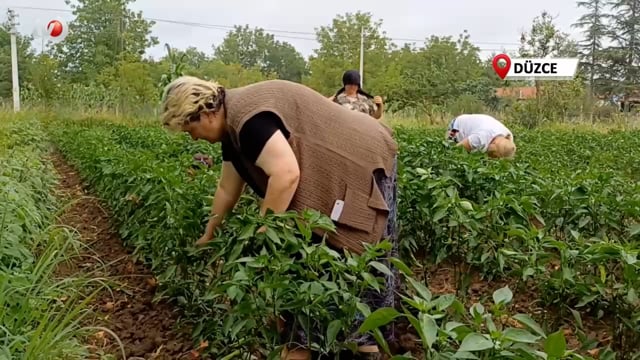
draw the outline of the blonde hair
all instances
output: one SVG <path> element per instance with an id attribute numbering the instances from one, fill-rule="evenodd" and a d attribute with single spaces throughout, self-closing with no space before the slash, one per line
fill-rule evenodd
<path id="1" fill-rule="evenodd" d="M 490 146 L 489 151 L 489 156 L 497 158 L 506 158 L 510 159 L 514 158 L 516 150 L 516 146 L 511 137 L 512 136 L 503 137 L 505 136 L 498 136 Z"/>
<path id="2" fill-rule="evenodd" d="M 183 125 L 184 126 L 205 111 L 218 111 L 223 103 L 225 91 L 223 87 L 216 82 L 204 80 L 193 76 L 181 76 L 174 80 L 165 87 L 162 98 L 162 106 L 163 110 L 162 119 L 163 125 L 173 130 L 181 130 Z"/>

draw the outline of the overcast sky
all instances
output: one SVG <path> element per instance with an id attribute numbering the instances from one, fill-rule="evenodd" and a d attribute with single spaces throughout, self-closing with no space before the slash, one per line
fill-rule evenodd
<path id="1" fill-rule="evenodd" d="M 351 0 L 329 0 L 315 1 L 293 0 L 138 0 L 131 7 L 143 11 L 144 17 L 202 24 L 219 25 L 223 28 L 210 28 L 163 22 L 158 22 L 153 28 L 153 34 L 159 38 L 161 44 L 147 51 L 150 56 L 159 57 L 164 55 L 163 43 L 168 43 L 177 48 L 194 46 L 210 54 L 213 44 L 219 44 L 227 31 L 223 26 L 242 25 L 284 31 L 276 34 L 279 39 L 291 43 L 306 57 L 318 46 L 313 35 L 314 28 L 329 24 L 336 15 L 360 10 L 372 12 L 374 19 L 383 19 L 383 28 L 389 37 L 396 39 L 420 39 L 433 35 L 449 35 L 456 36 L 465 29 L 470 33 L 472 42 L 484 50 L 485 55 L 503 48 L 510 50 L 517 49 L 521 31 L 529 28 L 534 17 L 545 9 L 557 17 L 556 24 L 564 31 L 578 37 L 579 31 L 570 27 L 581 14 L 574 0 L 447 0 L 443 1 L 421 0 L 375 0 L 371 1 Z M 20 7 L 35 7 L 70 10 L 63 0 L 0 0 L 3 10 L 2 18 L 6 20 L 6 7 L 14 8 L 19 16 L 19 31 L 30 34 L 37 25 L 44 24 L 54 17 L 68 21 L 74 18 L 70 12 L 25 9 Z"/>

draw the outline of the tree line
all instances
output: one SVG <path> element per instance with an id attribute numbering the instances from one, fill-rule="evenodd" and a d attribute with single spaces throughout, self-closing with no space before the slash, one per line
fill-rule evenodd
<path id="1" fill-rule="evenodd" d="M 68 1 L 75 17 L 69 24 L 69 34 L 63 41 L 49 46 L 37 54 L 33 48 L 33 36 L 18 34 L 18 50 L 22 99 L 27 106 L 66 107 L 127 112 L 146 111 L 157 106 L 162 86 L 176 76 L 187 74 L 213 79 L 231 88 L 267 79 L 284 79 L 302 83 L 328 96 L 340 88 L 342 71 L 359 68 L 360 30 L 364 30 L 365 65 L 364 74 L 366 91 L 384 97 L 388 111 L 421 114 L 506 111 L 513 120 L 533 124 L 546 120 L 578 117 L 602 111 L 603 106 L 594 107 L 594 96 L 607 100 L 613 96 L 633 93 L 640 82 L 640 0 L 589 0 L 576 3 L 585 12 L 574 25 L 582 30 L 582 39 L 573 39 L 556 25 L 554 17 L 546 10 L 534 17 L 528 31 L 521 33 L 519 50 L 509 55 L 539 57 L 580 57 L 582 63 L 575 81 L 529 83 L 500 80 L 491 67 L 491 57 L 485 59 L 465 29 L 458 37 L 430 35 L 420 46 L 410 44 L 396 45 L 383 31 L 383 21 L 366 12 L 339 14 L 328 24 L 314 29 L 318 46 L 307 60 L 293 45 L 260 28 L 237 24 L 209 54 L 192 46 L 181 51 L 165 43 L 166 55 L 158 59 L 144 57 L 146 50 L 161 43 L 151 32 L 155 22 L 144 18 L 142 13 L 129 9 L 133 0 L 80 0 L 73 4 Z M 20 19 L 9 9 L 6 20 L 0 26 L 0 102 L 11 103 L 10 30 Z M 517 101 L 496 96 L 497 87 L 536 86 L 535 100 Z"/>

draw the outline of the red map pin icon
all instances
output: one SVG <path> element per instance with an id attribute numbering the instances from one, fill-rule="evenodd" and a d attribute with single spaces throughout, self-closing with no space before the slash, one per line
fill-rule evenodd
<path id="1" fill-rule="evenodd" d="M 499 54 L 494 57 L 492 63 L 494 70 L 499 77 L 504 80 L 509 71 L 511 63 L 510 57 L 508 55 L 504 54 Z M 499 62 L 501 60 L 503 60 L 507 63 L 504 67 L 500 67 Z"/>
<path id="2" fill-rule="evenodd" d="M 48 30 L 50 36 L 55 38 L 60 36 L 63 32 L 64 27 L 61 21 L 57 20 L 51 20 L 47 25 L 47 32 Z"/>

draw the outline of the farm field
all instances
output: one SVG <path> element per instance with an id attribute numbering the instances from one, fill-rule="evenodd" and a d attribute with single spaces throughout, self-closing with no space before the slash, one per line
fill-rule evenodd
<path id="1" fill-rule="evenodd" d="M 110 122 L 102 119 L 30 118 L 8 120 L 1 142 L 3 196 L 18 193 L 14 188 L 41 198 L 20 202 L 27 195 L 15 195 L 2 210 L 2 289 L 21 288 L 11 282 L 13 274 L 30 274 L 28 265 L 15 270 L 16 263 L 38 262 L 51 246 L 65 246 L 64 254 L 92 252 L 93 256 L 77 256 L 32 280 L 34 284 L 48 284 L 62 277 L 77 279 L 53 291 L 85 301 L 74 313 L 62 303 L 48 306 L 59 315 L 28 322 L 55 325 L 78 352 L 64 358 L 120 358 L 171 359 L 185 358 L 240 359 L 250 353 L 262 359 L 280 353 L 273 318 L 285 310 L 296 313 L 300 326 L 323 329 L 314 347 L 321 354 L 335 354 L 349 346 L 340 340 L 359 311 L 368 317 L 361 330 L 380 334 L 383 326 L 395 321 L 395 336 L 380 343 L 398 358 L 437 359 L 634 359 L 640 357 L 640 277 L 638 255 L 640 236 L 640 131 L 516 130 L 518 153 L 514 161 L 495 161 L 462 152 L 443 141 L 444 130 L 395 126 L 400 149 L 400 209 L 402 257 L 393 263 L 402 271 L 407 287 L 402 310 L 381 309 L 372 313 L 359 303 L 358 294 L 367 287 L 385 286 L 369 273 L 373 268 L 386 272 L 384 265 L 369 260 L 379 248 L 345 262 L 323 245 L 310 243 L 311 227 L 331 228 L 331 221 L 314 213 L 275 215 L 260 219 L 256 199 L 248 192 L 211 245 L 200 250 L 192 246 L 204 228 L 220 166 L 219 146 L 171 135 L 156 126 Z M 57 221 L 65 225 L 64 240 L 52 235 L 31 245 L 32 233 L 51 234 L 47 224 Z M 212 169 L 192 168 L 194 153 L 208 153 L 215 159 Z M 19 348 L 0 344 L 8 359 L 39 342 L 26 342 Z M 36 226 L 17 221 L 38 211 L 48 220 Z M 56 220 L 54 205 L 59 197 L 73 199 Z M 0 302 L 17 310 L 19 301 L 3 296 Z M 267 233 L 256 233 L 262 224 L 268 224 Z"/>

